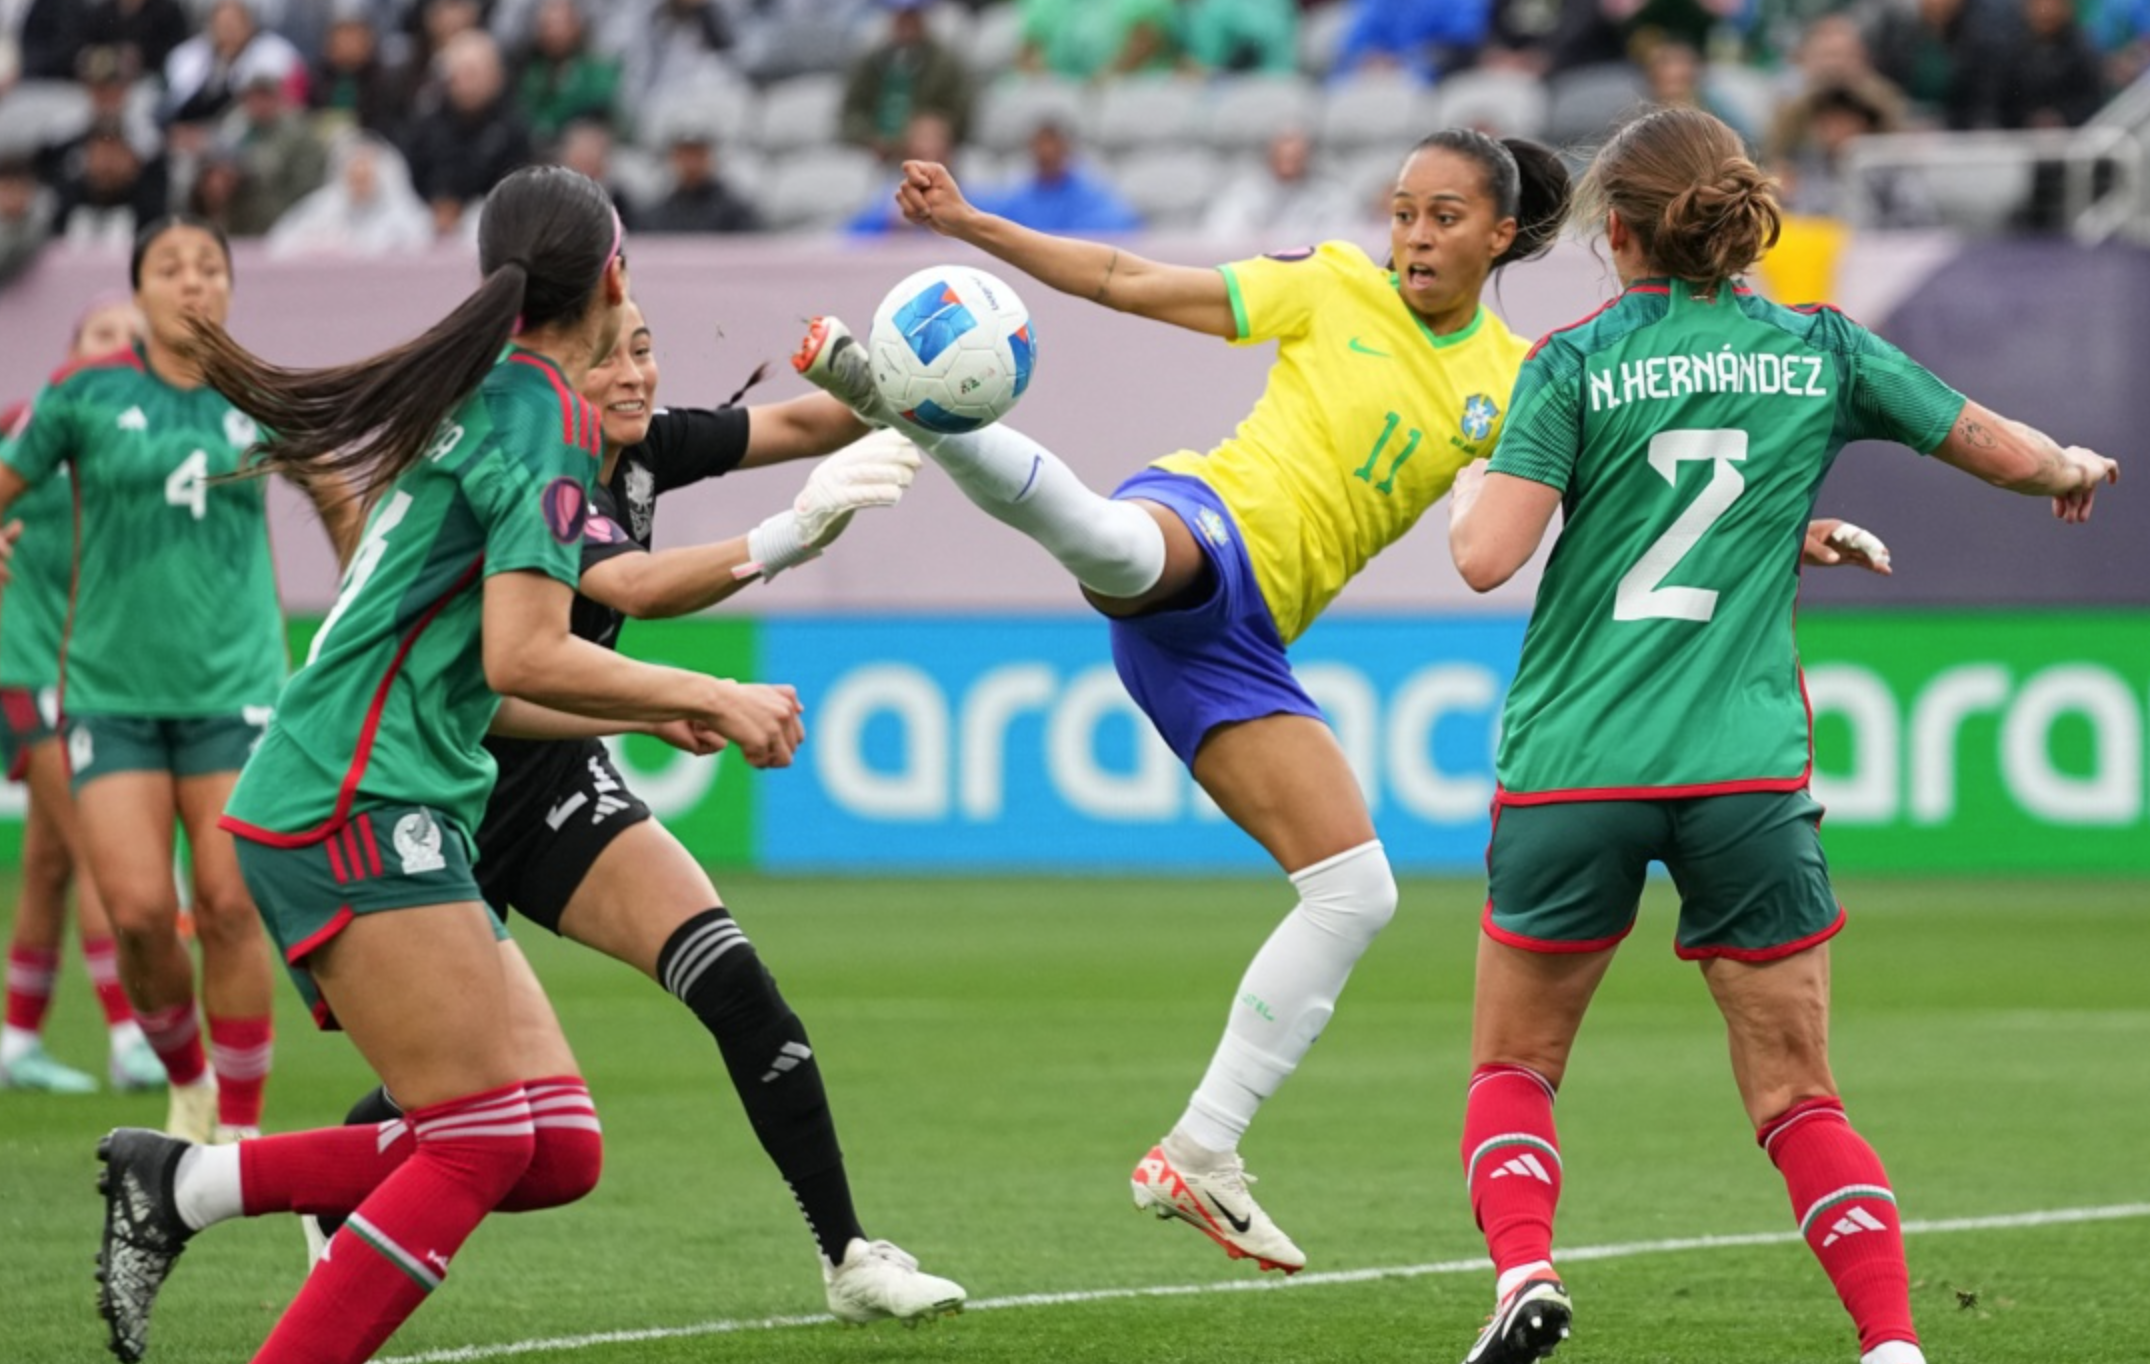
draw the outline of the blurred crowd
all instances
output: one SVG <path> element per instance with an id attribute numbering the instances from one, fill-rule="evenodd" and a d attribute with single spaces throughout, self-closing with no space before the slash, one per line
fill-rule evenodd
<path id="1" fill-rule="evenodd" d="M 0 0 L 0 281 L 22 268 L 46 242 L 127 243 L 138 223 L 175 208 L 284 252 L 382 254 L 469 234 L 476 202 L 510 169 L 539 159 L 571 164 L 610 186 L 630 227 L 643 232 L 907 231 L 886 209 L 895 162 L 908 155 L 948 161 L 989 207 L 1048 230 L 1107 232 L 1142 227 L 1298 239 L 1358 229 L 1380 216 L 1386 174 L 1432 118 L 1580 146 L 1600 138 L 1622 110 L 1646 102 L 1701 104 L 1729 120 L 1783 180 L 1795 211 L 1830 216 L 1843 208 L 1843 149 L 1853 137 L 1892 130 L 2076 127 L 2150 63 L 2150 0 L 976 0 Z M 1913 225 L 1931 217 L 1914 186 L 1882 189 L 1884 219 Z M 2032 203 L 2024 225 L 2051 224 Z"/>

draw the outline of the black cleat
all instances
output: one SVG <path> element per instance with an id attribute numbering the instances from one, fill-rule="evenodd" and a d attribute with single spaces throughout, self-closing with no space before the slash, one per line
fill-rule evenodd
<path id="1" fill-rule="evenodd" d="M 158 1292 L 192 1234 L 179 1215 L 174 1189 L 175 1168 L 191 1144 L 149 1129 L 123 1128 L 112 1131 L 98 1144 L 97 1157 L 105 1165 L 97 1183 L 106 1205 L 97 1266 L 99 1312 L 108 1327 L 108 1349 L 121 1360 L 133 1364 L 146 1354 L 149 1318 Z"/>
<path id="2" fill-rule="evenodd" d="M 1572 1304 L 1561 1281 L 1549 1272 L 1530 1277 L 1505 1298 L 1470 1352 L 1464 1358 L 1463 1364 L 1529 1364 L 1550 1357 L 1557 1346 L 1571 1335 Z"/>

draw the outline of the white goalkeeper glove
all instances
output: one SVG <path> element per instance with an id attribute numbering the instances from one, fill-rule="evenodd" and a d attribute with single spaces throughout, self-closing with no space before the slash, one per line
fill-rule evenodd
<path id="1" fill-rule="evenodd" d="M 920 451 L 907 439 L 891 430 L 877 430 L 823 459 L 815 467 L 790 508 L 769 517 L 747 534 L 748 561 L 734 570 L 734 577 L 744 578 L 759 574 L 765 580 L 816 557 L 843 532 L 856 510 L 895 505 L 910 486 L 921 463 Z"/>

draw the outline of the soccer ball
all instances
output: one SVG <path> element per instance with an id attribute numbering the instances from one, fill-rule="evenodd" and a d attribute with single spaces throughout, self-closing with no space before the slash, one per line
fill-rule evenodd
<path id="1" fill-rule="evenodd" d="M 939 266 L 915 273 L 892 288 L 877 310 L 868 340 L 873 378 L 880 395 L 911 423 L 938 433 L 966 433 L 1003 418 L 1027 389 L 1034 367 L 1035 343 L 1027 310 L 1007 283 L 983 271 L 965 266 Z"/>

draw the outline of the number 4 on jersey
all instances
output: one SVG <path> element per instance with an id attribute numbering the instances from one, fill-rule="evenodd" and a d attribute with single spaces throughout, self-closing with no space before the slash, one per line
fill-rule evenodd
<path id="1" fill-rule="evenodd" d="M 179 463 L 165 481 L 165 497 L 168 504 L 188 509 L 193 519 L 202 520 L 206 513 L 206 492 L 208 473 L 208 457 L 206 451 L 197 448 Z"/>
<path id="2" fill-rule="evenodd" d="M 1706 622 L 1712 618 L 1718 595 L 1715 589 L 1658 586 L 1741 495 L 1746 483 L 1737 466 L 1748 454 L 1748 433 L 1742 429 L 1668 430 L 1652 437 L 1647 455 L 1650 466 L 1676 489 L 1681 462 L 1706 460 L 1714 465 L 1711 477 L 1697 500 L 1686 508 L 1664 534 L 1654 541 L 1622 578 L 1615 593 L 1615 620 L 1673 619 Z"/>

